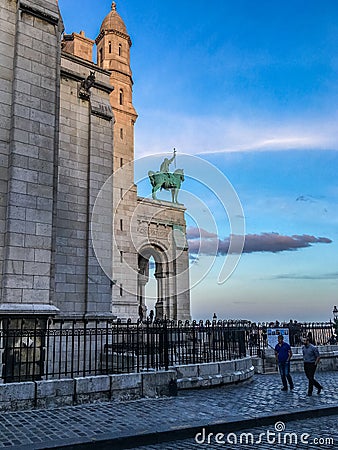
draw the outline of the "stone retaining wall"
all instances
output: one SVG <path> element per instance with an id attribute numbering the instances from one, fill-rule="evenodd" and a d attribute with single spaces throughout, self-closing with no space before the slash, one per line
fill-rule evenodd
<path id="1" fill-rule="evenodd" d="M 168 371 L 114 375 L 110 375 L 54 380 L 1 384 L 0 387 L 0 411 L 19 410 L 38 408 L 49 408 L 100 401 L 117 401 L 135 399 L 145 397 L 150 397 L 169 396 L 170 392 L 170 380 L 176 381 L 176 373 L 173 369 Z"/>
<path id="2" fill-rule="evenodd" d="M 185 389 L 214 386 L 244 381 L 250 379 L 254 373 L 254 369 L 251 357 L 246 357 L 246 358 L 230 361 L 216 363 L 194 364 L 176 367 L 177 379 L 177 385 L 178 389 Z"/>
<path id="3" fill-rule="evenodd" d="M 0 411 L 19 410 L 38 408 L 51 408 L 100 401 L 117 401 L 135 399 L 144 397 L 153 398 L 163 396 L 175 395 L 178 389 L 200 388 L 249 380 L 254 375 L 254 368 L 250 357 L 238 360 L 223 362 L 180 366 L 164 372 L 150 372 L 96 376 L 90 377 L 80 377 L 72 379 L 66 379 L 16 383 L 0 384 Z"/>

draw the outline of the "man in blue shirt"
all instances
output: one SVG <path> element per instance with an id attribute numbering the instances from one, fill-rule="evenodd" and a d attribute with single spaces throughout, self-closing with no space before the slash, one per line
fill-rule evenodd
<path id="1" fill-rule="evenodd" d="M 290 374 L 290 360 L 292 356 L 291 346 L 285 342 L 282 333 L 278 337 L 278 343 L 275 347 L 275 353 L 276 361 L 278 364 L 281 377 L 283 385 L 282 391 L 287 391 L 288 389 L 287 381 L 289 382 L 290 390 L 294 388 L 293 380 Z"/>

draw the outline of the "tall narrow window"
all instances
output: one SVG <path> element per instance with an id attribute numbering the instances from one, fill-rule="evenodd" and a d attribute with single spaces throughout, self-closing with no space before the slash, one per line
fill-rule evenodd
<path id="1" fill-rule="evenodd" d="M 123 105 L 124 98 L 123 97 L 123 91 L 121 88 L 119 91 L 119 104 L 122 105 Z"/>
<path id="2" fill-rule="evenodd" d="M 113 52 L 112 51 L 112 44 L 110 40 L 108 45 L 109 53 Z"/>
<path id="3" fill-rule="evenodd" d="M 102 47 L 99 51 L 99 56 L 100 64 L 104 63 L 103 62 L 103 50 Z"/>
<path id="4" fill-rule="evenodd" d="M 120 199 L 124 198 L 123 197 L 123 188 L 120 188 Z"/>
<path id="5" fill-rule="evenodd" d="M 120 219 L 120 230 L 123 231 L 123 219 Z"/>
<path id="6" fill-rule="evenodd" d="M 123 158 L 120 158 L 120 167 L 123 167 Z"/>
<path id="7" fill-rule="evenodd" d="M 122 46 L 123 45 L 119 44 L 118 49 L 118 55 L 121 56 L 122 52 Z"/>
<path id="8" fill-rule="evenodd" d="M 123 128 L 120 128 L 120 139 L 123 140 Z"/>
<path id="9" fill-rule="evenodd" d="M 120 295 L 122 298 L 123 294 L 123 286 L 124 285 L 120 284 Z"/>
<path id="10" fill-rule="evenodd" d="M 120 261 L 122 264 L 123 260 L 123 251 L 120 251 Z"/>

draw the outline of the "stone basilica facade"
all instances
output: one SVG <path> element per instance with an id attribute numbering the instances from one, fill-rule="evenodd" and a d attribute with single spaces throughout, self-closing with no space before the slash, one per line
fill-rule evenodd
<path id="1" fill-rule="evenodd" d="M 190 320 L 189 269 L 183 205 L 138 197 L 134 179 L 134 126 L 137 116 L 132 100 L 133 81 L 130 66 L 131 39 L 114 3 L 104 20 L 95 41 L 86 37 L 84 32 L 65 35 L 57 0 L 2 0 L 0 11 L 0 314 L 19 317 L 33 316 L 37 317 L 94 318 L 100 317 L 136 320 L 141 315 L 149 314 L 145 288 L 149 278 L 149 258 L 154 260 L 157 289 L 155 310 L 158 318 Z M 93 209 L 103 186 L 108 186 L 104 205 L 94 218 L 101 228 L 97 246 L 93 245 L 92 233 Z M 95 42 L 97 51 L 97 64 L 91 59 Z M 108 263 L 109 270 L 104 270 L 103 260 Z"/>

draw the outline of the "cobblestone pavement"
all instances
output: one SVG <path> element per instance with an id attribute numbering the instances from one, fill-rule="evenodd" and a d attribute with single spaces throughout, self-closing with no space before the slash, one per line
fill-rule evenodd
<path id="1" fill-rule="evenodd" d="M 316 377 L 324 387 L 322 394 L 307 397 L 307 384 L 304 374 L 294 373 L 295 390 L 282 393 L 279 375 L 255 375 L 254 381 L 241 385 L 233 385 L 208 389 L 185 391 L 181 391 L 177 397 L 154 399 L 146 399 L 124 402 L 106 402 L 53 409 L 0 413 L 0 447 L 28 449 L 55 448 L 83 442 L 93 442 L 128 437 L 133 441 L 143 445 L 142 436 L 148 433 L 164 432 L 176 434 L 184 428 L 201 428 L 211 424 L 220 424 L 278 414 L 283 418 L 283 414 L 292 412 L 311 411 L 319 408 L 338 407 L 338 371 L 333 372 L 319 372 Z M 189 442 L 182 441 L 182 447 L 163 445 L 160 449 L 181 448 L 194 448 L 193 435 Z M 331 423 L 331 417 L 324 417 L 320 425 Z M 116 448 L 109 445 L 105 448 Z M 204 443 L 200 448 L 206 448 Z"/>
<path id="2" fill-rule="evenodd" d="M 210 435 L 201 428 L 200 432 L 189 439 L 167 442 L 155 445 L 139 446 L 136 450 L 188 450 L 192 449 L 209 450 L 219 449 L 234 450 L 249 450 L 253 449 L 270 450 L 275 448 L 279 450 L 305 449 L 322 449 L 333 450 L 338 448 L 338 415 L 329 417 L 301 420 L 286 422 L 278 422 L 274 425 L 254 428 L 233 432 L 229 431 L 217 436 L 217 432 Z"/>

